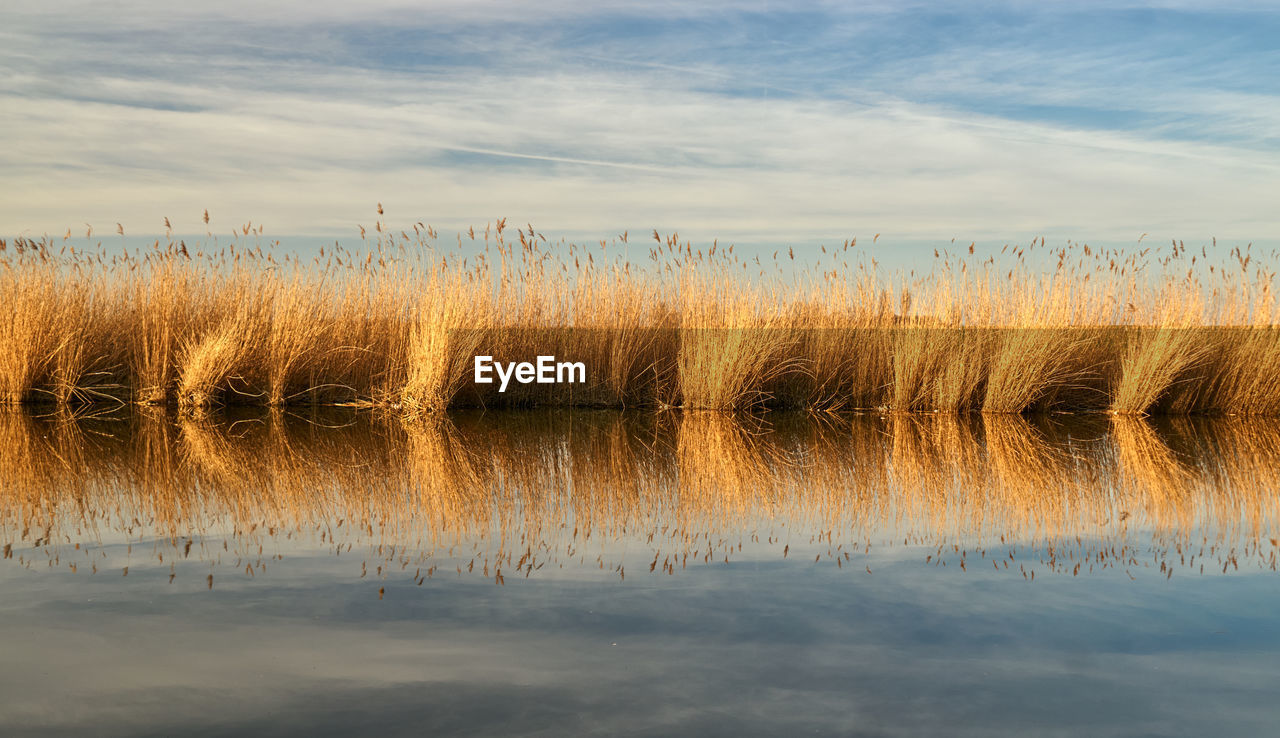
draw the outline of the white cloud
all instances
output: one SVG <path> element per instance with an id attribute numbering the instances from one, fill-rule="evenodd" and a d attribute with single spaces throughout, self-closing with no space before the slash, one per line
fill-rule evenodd
<path id="1" fill-rule="evenodd" d="M 946 54 L 915 67 L 885 68 L 876 80 L 851 78 L 837 94 L 799 93 L 733 95 L 716 78 L 752 80 L 751 75 L 723 61 L 666 64 L 659 48 L 652 63 L 608 64 L 535 37 L 514 53 L 522 29 L 495 25 L 493 40 L 457 44 L 469 51 L 492 49 L 494 65 L 442 64 L 401 69 L 353 61 L 339 48 L 324 56 L 324 34 L 304 39 L 279 59 L 260 43 L 218 52 L 236 34 L 224 24 L 192 36 L 192 50 L 170 42 L 151 48 L 111 36 L 87 35 L 68 60 L 44 59 L 33 50 L 41 34 L 10 34 L 0 64 L 13 72 L 0 85 L 0 125 L 8 144 L 0 154 L 0 230 L 10 233 L 60 232 L 71 224 L 123 222 L 131 232 L 154 231 L 161 218 L 192 219 L 207 207 L 224 223 L 267 222 L 272 233 L 350 234 L 379 201 L 404 222 L 427 220 L 447 229 L 506 215 L 554 233 L 673 229 L 695 238 L 804 240 L 883 232 L 906 238 L 1016 238 L 1050 232 L 1082 240 L 1129 240 L 1144 231 L 1171 237 L 1265 239 L 1280 227 L 1269 192 L 1280 175 L 1280 154 L 1256 142 L 1280 115 L 1275 97 L 1253 92 L 1196 91 L 1188 104 L 1221 114 L 1228 140 L 1178 140 L 1143 130 L 1122 131 L 1006 119 L 927 101 L 944 87 L 965 95 L 1027 95 L 1028 102 L 1120 105 L 1125 91 L 1100 87 L 1080 58 L 1030 59 L 1035 68 L 1067 70 L 1060 84 L 1038 88 L 1021 78 L 996 83 L 988 71 L 1014 65 L 999 50 L 965 64 Z M 1155 93 L 1135 103 L 1163 112 L 1178 105 Z M 348 11 L 335 6 L 309 13 L 307 23 L 321 23 Z M 473 6 L 443 5 L 438 12 L 470 21 Z"/>

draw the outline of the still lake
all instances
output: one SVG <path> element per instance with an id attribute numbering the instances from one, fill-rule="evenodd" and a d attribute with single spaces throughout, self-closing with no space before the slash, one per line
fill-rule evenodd
<path id="1" fill-rule="evenodd" d="M 580 411 L 473 412 L 413 422 L 366 412 L 228 412 L 197 418 L 135 410 L 96 417 L 0 412 L 0 735 L 669 735 L 1259 735 L 1280 725 L 1280 429 L 1273 422 L 1232 419 L 1131 419 L 1103 416 L 977 417 Z"/>

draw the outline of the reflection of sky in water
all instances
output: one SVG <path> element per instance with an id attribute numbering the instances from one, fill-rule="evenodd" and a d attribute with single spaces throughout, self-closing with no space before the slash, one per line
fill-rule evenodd
<path id="1" fill-rule="evenodd" d="M 945 734 L 1250 735 L 1267 733 L 1280 715 L 1273 696 L 1280 681 L 1272 506 L 1267 456 L 1208 452 L 1269 447 L 1266 431 L 1225 428 L 1074 428 L 1071 437 L 1091 439 L 1069 465 L 1120 497 L 1134 527 L 1057 511 L 1039 528 L 1013 515 L 1019 501 L 1007 480 L 973 476 L 974 468 L 1016 463 L 994 455 L 1043 444 L 1070 451 L 1065 432 L 1003 438 L 998 422 L 970 437 L 950 425 L 918 437 L 876 421 L 897 475 L 888 486 L 899 496 L 920 495 L 907 522 L 840 509 L 832 542 L 816 540 L 828 508 L 793 503 L 731 515 L 701 498 L 695 473 L 723 483 L 763 484 L 735 444 L 735 465 L 713 458 L 726 437 L 697 424 L 675 428 L 669 440 L 649 428 L 653 459 L 619 468 L 662 474 L 668 452 L 689 505 L 716 520 L 716 560 L 648 571 L 652 559 L 707 544 L 650 541 L 643 525 L 588 539 L 542 532 L 576 553 L 549 554 L 528 578 L 507 563 L 502 587 L 479 569 L 498 550 L 493 531 L 508 534 L 507 550 L 536 529 L 535 517 L 506 517 L 426 552 L 395 537 L 316 525 L 318 510 L 290 500 L 306 525 L 223 538 L 235 514 L 203 528 L 185 557 L 185 538 L 154 538 L 154 523 L 80 531 L 64 518 L 52 546 L 12 526 L 23 489 L 4 487 L 12 558 L 0 562 L 0 733 L 9 734 L 670 734 Z M 1005 530 L 925 529 L 952 517 L 927 502 L 941 479 L 963 479 L 999 502 Z M 587 424 L 585 441 L 576 429 L 522 430 L 531 445 L 559 449 L 537 462 L 548 469 L 564 464 L 566 452 L 601 465 L 619 448 L 599 443 L 611 426 Z M 819 456 L 818 437 L 859 438 L 856 428 L 786 431 L 780 422 L 755 442 Z M 169 439 L 181 453 L 172 478 L 217 466 L 206 429 Z M 318 494 L 311 477 L 268 478 L 223 447 L 259 494 Z M 112 465 L 114 484 L 135 461 L 131 443 L 101 452 L 77 474 Z M 294 449 L 327 463 L 324 431 L 283 429 Z M 380 453 L 392 466 L 412 462 L 401 452 L 430 443 L 392 438 Z M 875 467 L 865 443 L 854 453 L 836 446 L 850 477 L 853 463 Z M 6 444 L 30 456 L 6 461 L 40 468 L 40 445 Z M 495 444 L 492 455 L 510 481 L 520 463 Z M 1022 460 L 1014 469 L 1035 486 L 1044 461 Z M 219 436 L 278 452 L 277 437 Z M 458 433 L 474 442 L 486 421 L 458 420 Z M 230 499 L 208 491 L 205 503 L 226 517 Z M 106 493 L 85 487 L 78 504 L 101 505 Z M 67 505 L 57 490 L 43 490 L 41 500 Z M 1158 471 L 1160 461 L 1184 465 L 1177 475 Z M 1250 497 L 1240 480 L 1265 488 Z M 1094 567 L 1071 576 L 1081 559 Z M 801 473 L 826 474 L 816 462 Z M 1069 493 L 1040 487 L 1045 498 Z"/>
<path id="2" fill-rule="evenodd" d="M 870 556 L 875 573 L 776 559 L 698 567 L 676 576 L 635 576 L 625 581 L 556 573 L 497 586 L 479 578 L 439 577 L 421 588 L 397 577 L 383 583 L 357 580 L 350 561 L 293 552 L 257 578 L 225 577 L 211 592 L 194 576 L 167 584 L 167 570 L 155 567 L 88 579 L 58 572 L 0 569 L 6 668 L 0 676 L 0 712 L 10 730 L 35 731 L 40 726 L 100 734 L 385 732 L 393 734 L 582 732 L 763 734 L 920 732 L 981 735 L 999 730 L 1107 734 L 1260 734 L 1274 719 L 1279 639 L 1273 622 L 1280 595 L 1270 574 L 1131 580 L 1121 572 L 1087 578 L 1043 577 L 1034 583 L 974 567 L 967 576 L 919 565 L 918 557 Z"/>

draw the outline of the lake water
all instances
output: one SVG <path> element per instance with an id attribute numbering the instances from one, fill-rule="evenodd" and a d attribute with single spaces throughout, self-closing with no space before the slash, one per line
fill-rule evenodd
<path id="1" fill-rule="evenodd" d="M 363 412 L 252 413 L 183 418 L 140 410 L 114 416 L 0 415 L 0 735 L 562 735 L 1253 735 L 1273 733 L 1280 718 L 1280 513 L 1280 428 L 1264 421 L 1073 418 L 763 415 L 589 411 L 470 413 L 413 422 Z"/>

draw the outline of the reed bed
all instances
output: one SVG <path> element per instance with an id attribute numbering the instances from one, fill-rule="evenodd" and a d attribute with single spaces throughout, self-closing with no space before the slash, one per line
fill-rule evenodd
<path id="1" fill-rule="evenodd" d="M 134 252 L 97 245 L 77 249 L 69 237 L 0 241 L 0 302 L 9 308 L 0 320 L 0 404 L 46 403 L 67 407 L 130 403 L 171 406 L 195 416 L 225 405 L 361 405 L 421 417 L 454 408 L 514 406 L 644 407 L 731 411 L 767 407 L 811 410 L 1020 414 L 1052 410 L 1120 413 L 1280 415 L 1280 318 L 1273 288 L 1275 272 L 1247 249 L 1193 252 L 1181 244 L 1130 251 L 1032 243 L 989 258 L 938 251 L 926 269 L 887 275 L 854 241 L 797 258 L 794 250 L 751 259 L 717 243 L 699 249 L 676 234 L 635 239 L 626 234 L 590 245 L 551 243 L 531 227 L 513 228 L 501 220 L 448 241 L 424 223 L 393 231 L 380 217 L 354 250 L 335 244 L 310 259 L 283 253 L 247 224 L 228 242 L 209 235 L 196 246 L 171 237 Z M 586 365 L 586 381 L 567 384 L 476 384 L 471 373 L 478 354 L 506 363 L 547 355 Z"/>

